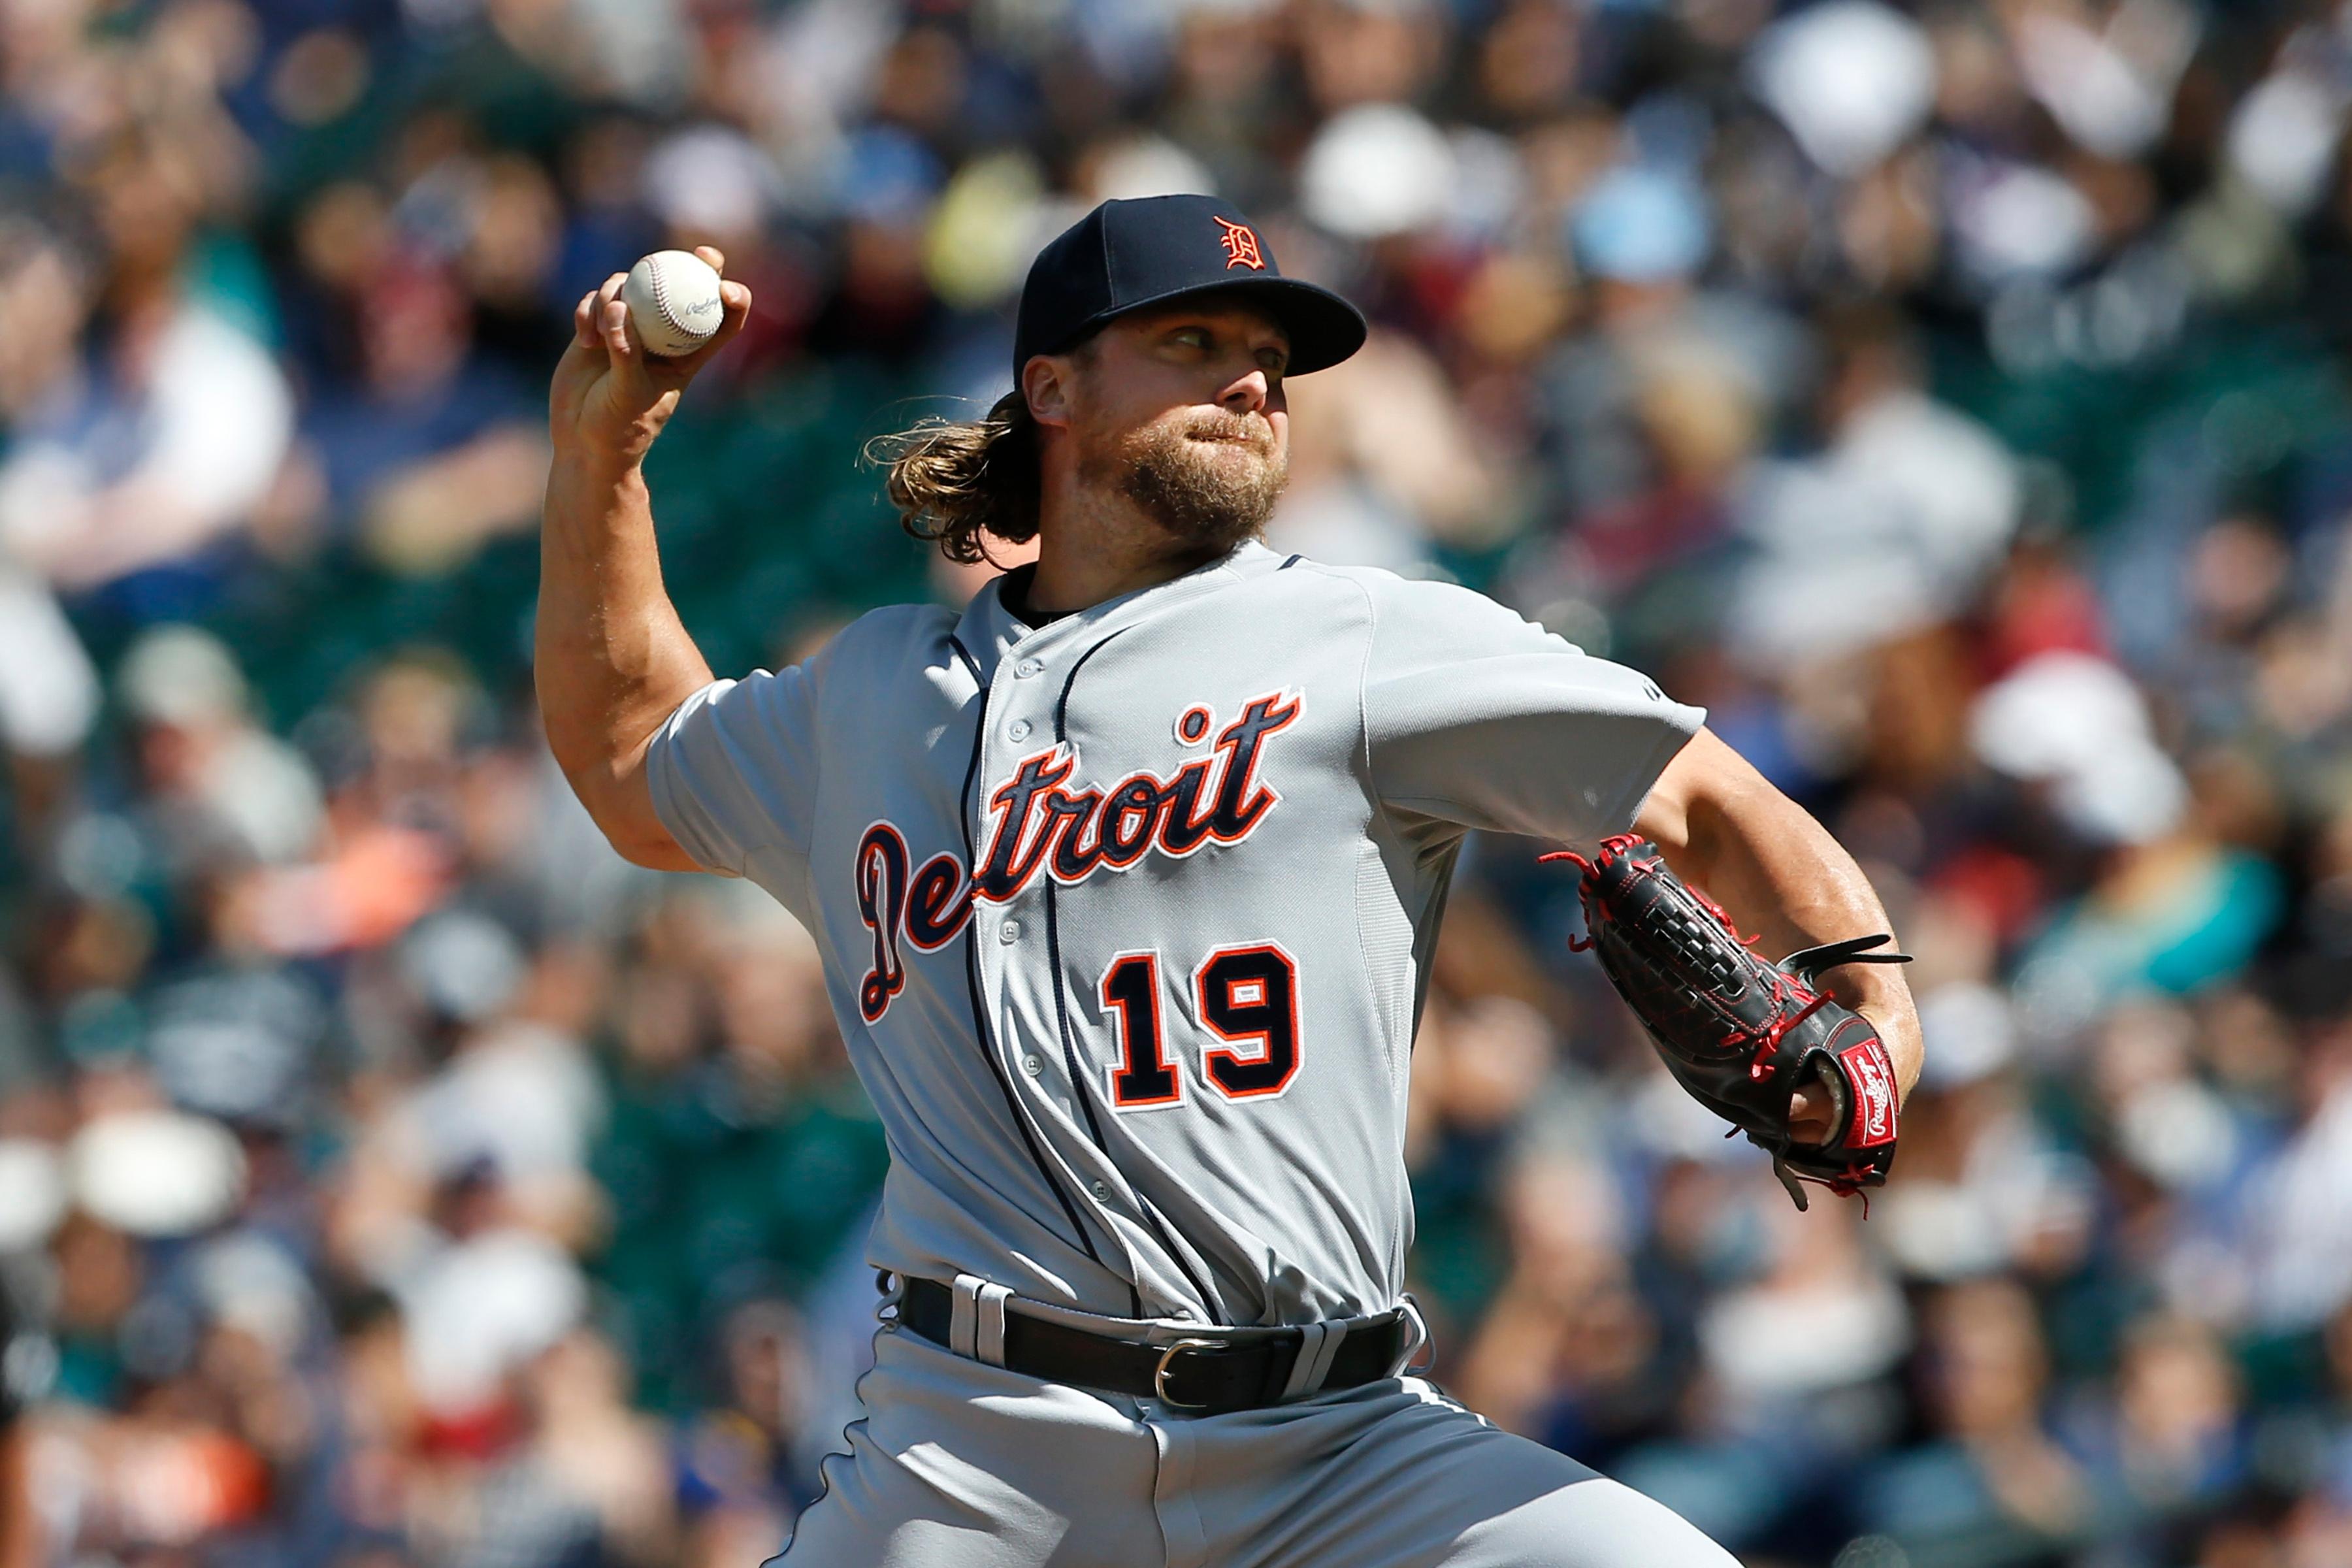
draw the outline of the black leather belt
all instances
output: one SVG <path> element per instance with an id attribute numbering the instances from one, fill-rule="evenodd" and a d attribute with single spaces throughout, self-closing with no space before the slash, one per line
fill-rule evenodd
<path id="1" fill-rule="evenodd" d="M 1279 1404 L 1308 1336 L 1301 1329 L 1280 1330 L 1237 1342 L 1196 1339 L 1153 1344 L 1111 1337 L 1012 1311 L 1003 1318 L 1003 1366 L 1038 1379 L 1160 1401 L 1172 1407 L 1200 1414 L 1226 1413 Z M 1412 1328 L 1401 1310 L 1358 1321 L 1332 1351 L 1328 1369 L 1318 1386 L 1326 1391 L 1355 1387 L 1394 1375 L 1407 1351 Z M 908 1278 L 898 1308 L 898 1323 L 950 1350 L 955 1295 L 950 1287 L 927 1279 Z"/>

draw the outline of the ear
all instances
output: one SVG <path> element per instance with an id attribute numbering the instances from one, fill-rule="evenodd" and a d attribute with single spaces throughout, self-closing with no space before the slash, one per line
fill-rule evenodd
<path id="1" fill-rule="evenodd" d="M 1034 355 L 1022 369 L 1022 390 L 1033 418 L 1039 426 L 1066 428 L 1072 423 L 1074 383 L 1076 368 L 1074 357 L 1066 355 Z"/>

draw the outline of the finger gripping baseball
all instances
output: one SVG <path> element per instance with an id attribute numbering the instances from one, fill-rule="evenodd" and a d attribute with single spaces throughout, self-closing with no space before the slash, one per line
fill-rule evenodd
<path id="1" fill-rule="evenodd" d="M 1751 950 L 1757 939 L 1742 936 L 1721 906 L 1675 876 L 1654 844 L 1630 833 L 1603 839 L 1591 857 L 1566 850 L 1542 857 L 1577 866 L 1587 934 L 1569 941 L 1572 950 L 1592 950 L 1608 977 L 1644 1026 L 1665 1065 L 1688 1093 L 1772 1155 L 1775 1171 L 1801 1211 L 1809 1206 L 1802 1184 L 1816 1184 L 1845 1196 L 1885 1184 L 1899 1136 L 1895 1080 L 1890 1056 L 1871 1023 L 1818 990 L 1820 973 L 1847 963 L 1908 963 L 1909 954 L 1877 951 L 1892 939 L 1884 932 L 1808 948 L 1773 963 Z M 1834 1110 L 1834 1131 L 1822 1144 L 1797 1143 L 1790 1131 L 1794 1094 L 1816 1083 L 1827 1091 Z"/>

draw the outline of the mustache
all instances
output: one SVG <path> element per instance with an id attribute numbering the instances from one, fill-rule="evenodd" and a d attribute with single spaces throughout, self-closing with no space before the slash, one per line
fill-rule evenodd
<path id="1" fill-rule="evenodd" d="M 1186 426 L 1185 435 L 1192 439 L 1243 443 L 1263 449 L 1272 447 L 1274 437 L 1270 423 L 1261 416 L 1241 415 L 1223 408 L 1200 415 Z"/>

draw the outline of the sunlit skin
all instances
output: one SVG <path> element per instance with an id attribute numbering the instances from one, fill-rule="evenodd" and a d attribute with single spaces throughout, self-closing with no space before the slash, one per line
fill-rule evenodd
<path id="1" fill-rule="evenodd" d="M 1242 497 L 1277 487 L 1287 470 L 1289 425 L 1283 377 L 1289 353 L 1288 339 L 1271 316 L 1248 305 L 1211 296 L 1118 318 L 1095 335 L 1081 352 L 1033 357 L 1023 372 L 1022 387 L 1040 430 L 1043 471 L 1038 566 L 1031 589 L 1031 608 L 1048 613 L 1076 608 L 1171 579 L 1222 555 L 1237 541 L 1174 534 L 1128 492 L 1128 479 L 1139 455 L 1156 449 L 1190 468 L 1203 483 Z"/>

